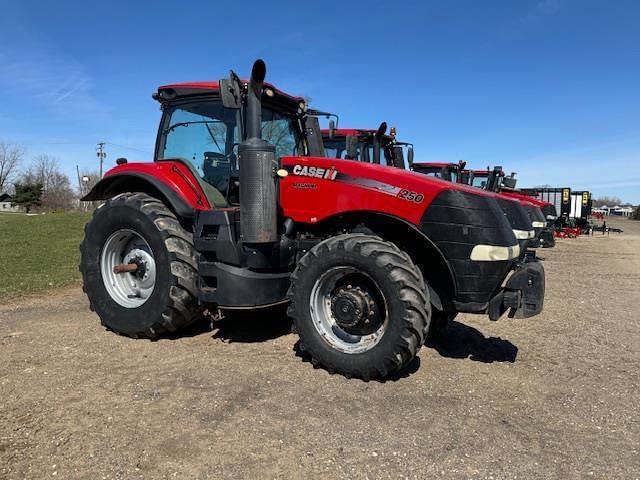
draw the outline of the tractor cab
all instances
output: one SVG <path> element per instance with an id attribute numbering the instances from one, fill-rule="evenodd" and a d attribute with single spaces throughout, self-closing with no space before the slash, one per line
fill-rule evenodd
<path id="1" fill-rule="evenodd" d="M 433 162 L 425 162 L 413 163 L 411 170 L 426 175 L 431 176 L 454 183 L 460 183 L 467 184 L 468 171 L 465 169 L 466 165 L 465 161 L 461 160 L 457 163 Z"/>
<path id="2" fill-rule="evenodd" d="M 509 179 L 512 179 L 512 182 L 515 187 L 515 178 L 511 177 L 506 177 L 504 172 L 501 166 L 495 166 L 492 170 L 488 167 L 484 170 L 469 170 L 470 175 L 468 184 L 488 191 L 501 192 L 503 188 L 507 184 L 511 184 Z"/>
<path id="3" fill-rule="evenodd" d="M 404 149 L 407 149 L 408 157 L 412 159 L 412 145 L 395 141 L 395 129 L 391 128 L 390 134 L 386 134 L 386 123 L 383 122 L 377 130 L 369 129 L 341 129 L 331 128 L 322 130 L 322 139 L 326 157 L 358 161 L 395 167 L 404 168 L 405 162 Z"/>
<path id="4" fill-rule="evenodd" d="M 493 169 L 479 170 L 472 171 L 471 180 L 470 184 L 488 191 L 496 192 L 503 196 L 517 200 L 526 208 L 531 219 L 536 234 L 537 244 L 543 247 L 553 247 L 555 243 L 552 226 L 553 222 L 556 218 L 554 214 L 555 208 L 552 204 L 537 199 L 523 193 L 516 189 L 517 180 L 514 172 L 507 176 L 504 172 L 502 166 L 495 166 Z"/>
<path id="5" fill-rule="evenodd" d="M 469 182 L 464 182 L 474 186 L 486 190 L 496 192 L 516 191 L 517 180 L 513 171 L 508 177 L 501 166 L 496 166 L 492 169 L 488 168 L 485 170 L 469 170 Z"/>
<path id="6" fill-rule="evenodd" d="M 220 207 L 239 204 L 239 178 L 238 147 L 247 136 L 246 117 L 241 107 L 224 98 L 229 92 L 230 85 L 225 81 L 213 82 L 196 82 L 175 84 L 159 87 L 153 98 L 160 102 L 162 113 L 155 148 L 154 162 L 178 161 L 186 166 L 197 180 L 211 206 Z M 306 105 L 303 98 L 290 96 L 269 85 L 265 84 L 260 125 L 262 139 L 274 146 L 276 161 L 283 156 L 303 156 L 310 153 L 304 130 Z M 247 81 L 236 80 L 235 88 L 239 97 L 247 88 Z M 221 87 L 228 89 L 221 94 Z"/>

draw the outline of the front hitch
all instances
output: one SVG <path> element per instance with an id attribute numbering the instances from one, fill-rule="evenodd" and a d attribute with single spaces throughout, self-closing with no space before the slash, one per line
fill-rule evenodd
<path id="1" fill-rule="evenodd" d="M 496 321 L 508 310 L 508 318 L 528 318 L 537 315 L 542 311 L 545 291 L 545 273 L 542 264 L 536 260 L 520 264 L 507 281 L 504 287 L 490 300 L 487 312 L 491 320 Z"/>

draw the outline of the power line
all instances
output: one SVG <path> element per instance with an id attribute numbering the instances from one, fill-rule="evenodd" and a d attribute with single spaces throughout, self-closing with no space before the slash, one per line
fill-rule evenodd
<path id="1" fill-rule="evenodd" d="M 92 142 L 31 142 L 27 143 L 17 142 L 21 145 L 26 146 L 50 145 L 94 145 L 94 143 Z"/>
<path id="2" fill-rule="evenodd" d="M 94 142 L 30 142 L 26 143 L 18 142 L 24 146 L 35 146 L 58 145 L 94 145 Z M 121 148 L 147 154 L 151 154 L 154 153 L 150 150 L 142 149 L 135 147 L 119 144 L 112 142 L 100 142 L 106 145 L 110 145 Z"/>
<path id="3" fill-rule="evenodd" d="M 105 142 L 109 145 L 110 145 L 130 150 L 139 152 L 142 153 L 151 154 L 153 153 L 149 150 L 140 149 L 138 148 L 129 146 L 118 144 L 111 142 Z"/>

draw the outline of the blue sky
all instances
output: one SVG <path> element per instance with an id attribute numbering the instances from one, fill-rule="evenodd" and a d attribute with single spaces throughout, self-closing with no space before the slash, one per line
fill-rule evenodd
<path id="1" fill-rule="evenodd" d="M 507 171 L 517 171 L 521 186 L 547 184 L 592 190 L 595 195 L 616 195 L 629 202 L 640 203 L 640 7 L 637 1 L 557 0 L 509 1 L 331 2 L 123 2 L 0 0 L 0 139 L 25 144 L 29 158 L 41 153 L 54 154 L 72 179 L 77 164 L 86 169 L 96 166 L 95 142 L 107 141 L 108 165 L 121 155 L 133 160 L 150 159 L 159 116 L 158 105 L 149 96 L 159 84 L 226 77 L 231 67 L 245 77 L 254 59 L 261 56 L 268 64 L 268 79 L 282 90 L 311 97 L 313 106 L 339 113 L 342 127 L 377 126 L 382 119 L 397 127 L 399 138 L 416 143 L 416 160 L 466 160 L 473 166 L 503 165 Z"/>

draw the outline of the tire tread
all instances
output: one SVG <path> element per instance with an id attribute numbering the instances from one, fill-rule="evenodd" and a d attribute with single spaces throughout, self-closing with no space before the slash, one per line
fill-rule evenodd
<path id="1" fill-rule="evenodd" d="M 300 335 L 299 350 L 308 354 L 314 367 L 321 364 L 329 373 L 339 373 L 348 377 L 354 376 L 367 380 L 374 378 L 382 378 L 396 373 L 403 369 L 415 356 L 424 343 L 431 316 L 431 305 L 423 275 L 406 252 L 399 249 L 396 245 L 377 236 L 357 233 L 333 236 L 310 249 L 300 261 L 291 278 L 291 284 L 287 295 L 290 300 L 288 314 L 293 318 L 294 328 Z M 311 264 L 323 255 L 338 250 L 373 259 L 376 265 L 386 269 L 398 292 L 398 297 L 404 305 L 405 314 L 399 320 L 402 324 L 402 340 L 395 345 L 393 351 L 368 368 L 357 371 L 341 367 L 341 364 L 322 361 L 316 354 L 313 343 L 305 338 L 304 329 L 297 323 L 305 321 L 301 308 L 308 308 L 308 305 L 299 305 L 296 301 L 296 289 Z"/>
<path id="2" fill-rule="evenodd" d="M 198 305 L 197 296 L 197 256 L 193 243 L 192 234 L 184 229 L 176 217 L 166 205 L 156 198 L 144 193 L 123 193 L 110 198 L 101 206 L 100 210 L 116 205 L 125 205 L 137 209 L 147 216 L 155 225 L 168 252 L 172 282 L 170 286 L 169 300 L 159 320 L 141 331 L 127 332 L 115 330 L 112 326 L 102 325 L 121 334 L 135 338 L 157 339 L 175 332 L 191 324 L 197 317 L 201 309 Z M 88 255 L 86 240 L 86 233 L 93 227 L 98 209 L 95 210 L 92 217 L 85 226 L 85 238 L 80 245 L 81 257 L 79 269 L 84 278 L 87 268 L 85 260 Z M 95 311 L 90 294 L 83 283 L 83 290 L 89 298 L 91 311 Z"/>

